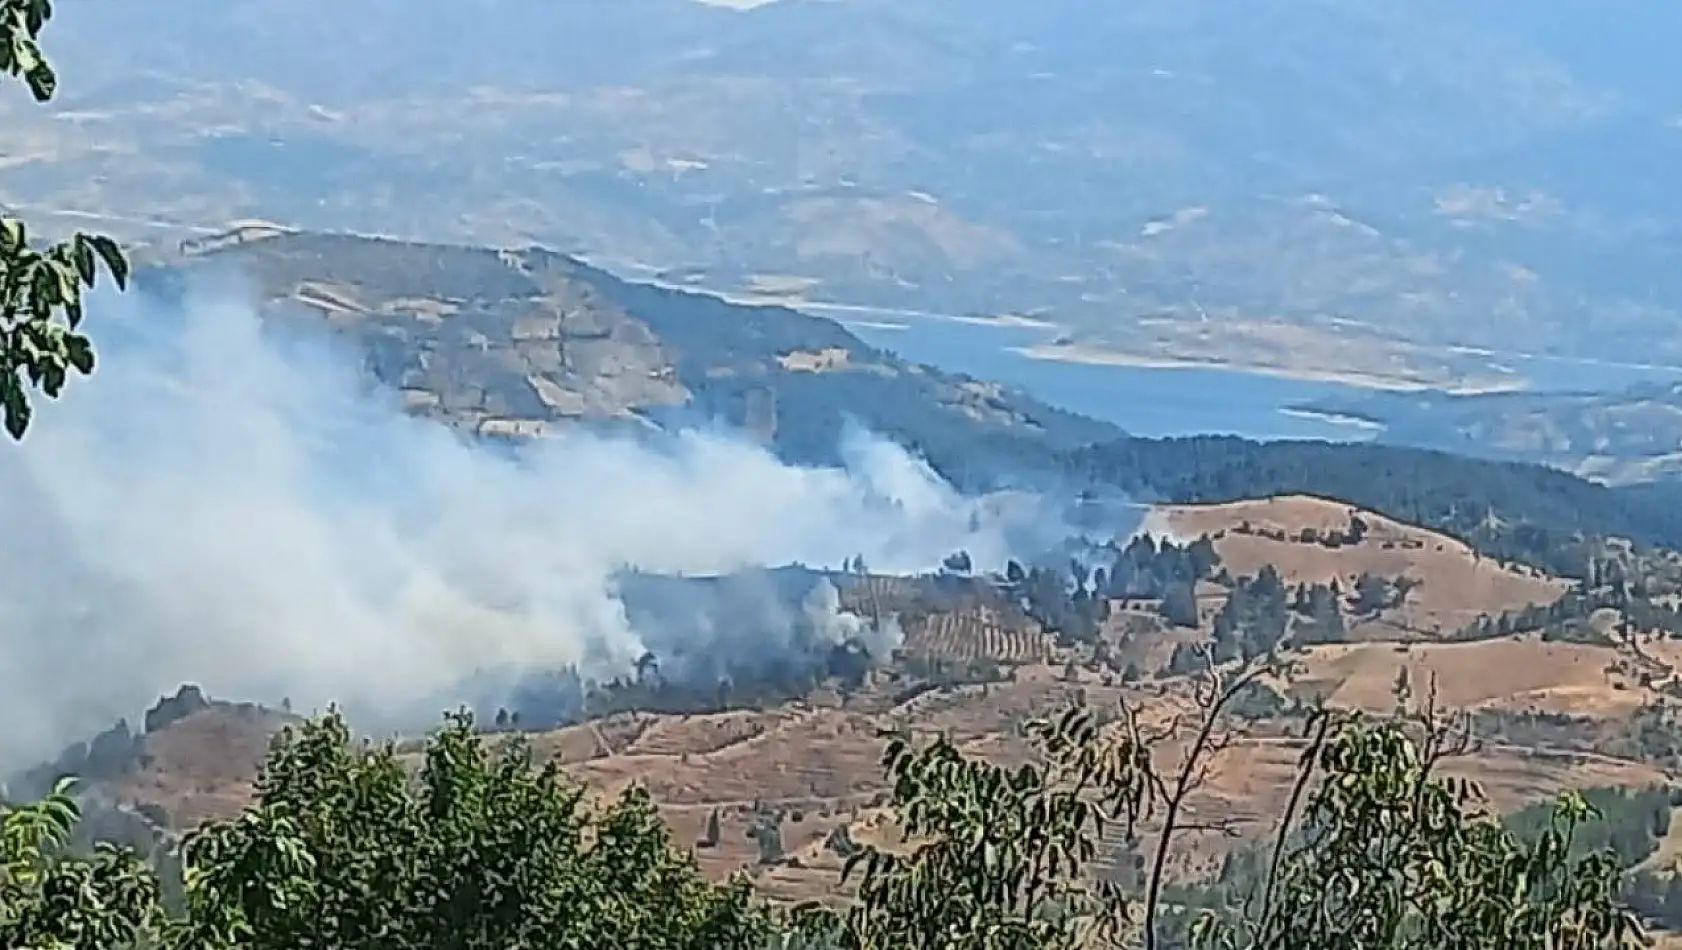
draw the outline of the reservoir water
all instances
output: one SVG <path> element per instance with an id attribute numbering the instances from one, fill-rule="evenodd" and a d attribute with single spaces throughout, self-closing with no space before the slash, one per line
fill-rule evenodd
<path id="1" fill-rule="evenodd" d="M 1014 387 L 1055 406 L 1116 424 L 1132 434 L 1148 437 L 1230 434 L 1256 439 L 1318 439 L 1356 442 L 1374 437 L 1374 429 L 1358 424 L 1290 413 L 1287 406 L 1360 390 L 1347 384 L 1290 379 L 1221 368 L 1158 368 L 1084 364 L 1036 359 L 1020 354 L 1015 348 L 1046 341 L 1053 332 L 1034 326 L 898 316 L 879 320 L 843 320 L 850 330 L 868 343 L 893 352 L 906 359 Z M 1682 370 L 1664 367 L 1641 367 L 1556 357 L 1501 355 L 1500 362 L 1527 377 L 1538 390 L 1611 392 L 1640 382 L 1682 379 Z"/>

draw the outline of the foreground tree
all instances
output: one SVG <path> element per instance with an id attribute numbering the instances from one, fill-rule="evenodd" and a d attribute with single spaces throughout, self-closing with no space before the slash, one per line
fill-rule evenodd
<path id="1" fill-rule="evenodd" d="M 1358 717 L 1344 720 L 1312 747 L 1303 775 L 1318 781 L 1299 826 L 1283 823 L 1261 891 L 1239 908 L 1209 913 L 1192 928 L 1194 945 L 1212 950 L 1452 950 L 1487 947 L 1508 950 L 1604 950 L 1641 945 L 1643 934 L 1639 922 L 1618 900 L 1622 866 L 1610 850 L 1573 858 L 1573 835 L 1595 814 L 1579 792 L 1562 795 L 1544 832 L 1527 843 L 1485 806 L 1475 785 L 1434 774 L 1444 750 L 1439 731 L 1420 735 L 1398 721 L 1373 721 Z"/>
<path id="2" fill-rule="evenodd" d="M 455 715 L 431 740 L 413 780 L 392 747 L 357 747 L 339 715 L 331 714 L 281 738 L 257 786 L 257 799 L 237 820 L 208 826 L 188 840 L 185 915 L 169 942 L 184 948 L 384 950 L 394 946 L 499 950 L 510 947 L 712 950 L 761 947 L 773 932 L 770 917 L 753 902 L 746 882 L 715 884 L 704 878 L 691 857 L 676 850 L 646 794 L 632 790 L 600 810 L 552 764 L 534 767 L 528 747 L 517 736 L 492 745 L 473 731 L 471 716 Z"/>
<path id="3" fill-rule="evenodd" d="M 916 846 L 899 853 L 867 844 L 847 858 L 845 877 L 862 867 L 857 904 L 843 913 L 808 905 L 795 918 L 811 945 L 860 950 L 918 947 L 933 950 L 1064 950 L 1122 942 L 1129 934 L 1128 902 L 1117 887 L 1092 880 L 1087 871 L 1108 828 L 1116 825 L 1130 835 L 1147 797 L 1142 751 L 1123 736 L 1103 732 L 1091 711 L 1073 708 L 1056 720 L 1031 723 L 1028 728 L 1043 756 L 1042 764 L 1012 770 L 964 756 L 945 737 L 918 751 L 905 736 L 892 739 L 882 761 L 893 789 L 890 805 L 901 829 Z"/>
<path id="4" fill-rule="evenodd" d="M 1030 948 L 1044 950 L 1113 946 L 1215 950 L 1613 950 L 1643 945 L 1641 923 L 1619 902 L 1620 864 L 1611 852 L 1573 856 L 1574 835 L 1595 813 L 1578 793 L 1561 796 L 1543 833 L 1522 839 L 1485 805 L 1476 786 L 1438 774 L 1444 757 L 1468 750 L 1467 737 L 1431 709 L 1381 718 L 1319 712 L 1310 716 L 1294 792 L 1267 848 L 1251 851 L 1255 873 L 1205 889 L 1170 883 L 1165 859 L 1179 834 L 1227 828 L 1187 823 L 1184 810 L 1212 760 L 1234 737 L 1224 724 L 1235 703 L 1260 685 L 1260 667 L 1223 677 L 1210 666 L 1198 701 L 1199 715 L 1169 727 L 1188 740 L 1161 768 L 1153 755 L 1167 734 L 1147 735 L 1126 709 L 1104 730 L 1084 711 L 1030 727 L 1042 747 L 1041 761 L 1011 771 L 965 757 L 942 738 L 917 751 L 896 741 L 884 759 L 893 786 L 889 808 L 907 837 L 907 845 L 891 850 L 865 846 L 847 864 L 865 868 L 856 905 L 841 912 L 805 907 L 798 920 L 811 946 L 845 950 Z M 1127 887 L 1092 884 L 1101 839 L 1132 845 L 1135 821 L 1151 818 L 1153 845 L 1140 851 Z M 1126 837 L 1104 834 L 1108 823 L 1119 823 Z"/>
<path id="5" fill-rule="evenodd" d="M 1210 670 L 1194 716 L 1164 728 L 1183 730 L 1159 767 L 1165 732 L 1148 733 L 1127 709 L 1105 714 L 1078 708 L 1026 727 L 1039 755 L 1012 769 L 966 755 L 948 740 L 892 739 L 883 760 L 891 788 L 888 809 L 906 838 L 900 847 L 849 844 L 846 876 L 859 878 L 856 899 L 843 909 L 807 905 L 786 918 L 754 900 L 744 880 L 713 884 L 672 841 L 646 795 L 635 790 L 599 806 L 553 765 L 537 766 L 522 739 L 477 735 L 467 714 L 450 717 L 413 761 L 391 747 L 356 742 L 337 713 L 281 734 L 243 814 L 192 833 L 184 845 L 182 897 L 172 919 L 162 919 L 157 877 L 133 854 L 108 848 L 77 858 L 64 851 L 77 812 L 65 785 L 42 803 L 0 811 L 0 947 L 188 950 L 614 948 L 633 950 L 1078 950 L 1101 947 L 1200 948 L 1207 950 L 1619 950 L 1639 944 L 1642 927 L 1618 901 L 1619 864 L 1611 853 L 1574 855 L 1574 833 L 1593 813 L 1581 796 L 1566 795 L 1542 833 L 1519 837 L 1481 804 L 1475 788 L 1437 774 L 1439 760 L 1458 749 L 1432 718 L 1313 715 L 1291 801 L 1269 848 L 1255 851 L 1257 873 L 1219 892 L 1168 883 L 1165 858 L 1177 835 L 1196 828 L 1183 817 L 1201 775 L 1232 736 L 1226 711 L 1258 683 L 1256 670 L 1224 678 Z M 1135 858 L 1128 874 L 1095 874 L 1103 849 L 1119 844 Z M 1156 842 L 1135 850 L 1142 829 Z"/>
<path id="6" fill-rule="evenodd" d="M 0 946 L 11 948 L 71 948 L 93 950 L 130 946 L 151 930 L 157 919 L 158 889 L 156 878 L 135 853 L 101 845 L 91 857 L 67 857 L 65 853 L 80 812 L 70 793 L 71 784 L 67 779 L 42 801 L 25 807 L 0 804 Z"/>
<path id="7" fill-rule="evenodd" d="M 518 737 L 494 744 L 474 733 L 470 716 L 453 716 L 428 744 L 414 775 L 391 746 L 372 747 L 353 741 L 340 715 L 332 714 L 279 736 L 250 806 L 235 819 L 206 826 L 188 837 L 182 857 L 183 897 L 171 920 L 160 911 L 158 876 L 130 851 L 101 847 L 90 857 L 64 853 L 77 813 L 66 785 L 38 804 L 5 811 L 0 855 L 0 947 L 93 950 L 140 946 L 203 950 L 294 950 L 303 946 L 353 950 L 423 947 L 438 950 L 505 950 L 511 946 L 565 950 L 763 950 L 777 934 L 772 915 L 754 901 L 744 880 L 719 885 L 704 878 L 691 856 L 676 850 L 646 794 L 634 790 L 599 808 L 553 766 L 535 767 Z"/>
<path id="8" fill-rule="evenodd" d="M 28 391 L 33 388 L 50 398 L 57 397 L 71 372 L 87 375 L 93 371 L 94 355 L 89 339 L 78 330 L 83 316 L 84 291 L 93 289 L 102 264 L 118 287 L 125 287 L 130 266 L 119 246 L 108 237 L 77 232 L 70 239 L 42 248 L 33 243 L 22 220 L 0 213 L 0 420 L 13 439 L 21 439 L 33 415 Z M 53 13 L 50 0 L 0 0 L 0 71 L 22 82 L 37 102 L 49 101 L 57 90 L 57 77 L 39 46 L 39 35 Z"/>

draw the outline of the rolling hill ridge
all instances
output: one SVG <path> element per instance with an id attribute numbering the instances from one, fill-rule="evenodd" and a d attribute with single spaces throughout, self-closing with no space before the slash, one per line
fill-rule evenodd
<path id="1" fill-rule="evenodd" d="M 865 343 L 832 320 L 778 305 L 748 306 L 705 294 L 628 281 L 563 254 L 539 248 L 500 250 L 254 227 L 187 246 L 190 254 L 152 255 L 138 282 L 152 294 L 181 295 L 193 274 L 242 274 L 271 323 L 312 332 L 329 327 L 360 354 L 372 376 L 400 394 L 408 410 L 471 435 L 518 440 L 577 422 L 639 429 L 724 422 L 752 434 L 795 464 L 834 464 L 849 419 L 908 448 L 962 489 L 1039 488 L 1061 494 L 1205 504 L 1301 493 L 1339 500 L 1455 536 L 1491 557 L 1520 559 L 1556 574 L 1581 577 L 1591 546 L 1571 541 L 1612 536 L 1651 546 L 1682 549 L 1682 486 L 1656 484 L 1609 487 L 1533 463 L 1482 459 L 1405 446 L 1251 441 L 1230 437 L 1142 439 L 994 384 L 905 361 Z"/>
<path id="2" fill-rule="evenodd" d="M 193 274 L 238 272 L 273 323 L 332 328 L 362 353 L 373 377 L 400 392 L 409 411 L 472 435 L 522 439 L 574 421 L 640 426 L 724 422 L 753 433 L 789 456 L 807 462 L 830 462 L 848 418 L 907 445 L 936 449 L 946 443 L 970 453 L 990 443 L 1012 451 L 1055 451 L 1121 435 L 1114 427 L 1071 414 L 992 384 L 910 363 L 865 344 L 835 322 L 782 307 L 733 305 L 711 296 L 630 283 L 572 258 L 539 248 L 499 250 L 253 228 L 187 246 L 191 253 L 151 264 L 138 278 L 141 287 L 160 294 L 181 294 Z"/>

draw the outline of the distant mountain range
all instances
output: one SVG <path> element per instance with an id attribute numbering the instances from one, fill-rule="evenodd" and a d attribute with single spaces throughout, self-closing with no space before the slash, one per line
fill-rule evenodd
<path id="1" fill-rule="evenodd" d="M 64 72 L 64 93 L 49 111 L 6 98 L 0 200 L 63 228 L 95 221 L 130 238 L 172 239 L 242 217 L 427 240 L 576 250 L 617 272 L 767 296 L 969 313 L 1042 315 L 1065 328 L 1052 356 L 1194 359 L 1433 384 L 1511 382 L 1489 359 L 1456 347 L 1681 362 L 1682 258 L 1682 81 L 1665 41 L 1682 33 L 1682 8 L 1633 0 L 1453 3 L 1443 0 L 1291 0 L 1239 5 L 1204 0 L 979 4 L 949 0 L 782 0 L 745 13 L 683 0 L 366 0 L 350 5 L 311 0 L 161 0 L 152 4 L 65 4 L 46 39 Z"/>

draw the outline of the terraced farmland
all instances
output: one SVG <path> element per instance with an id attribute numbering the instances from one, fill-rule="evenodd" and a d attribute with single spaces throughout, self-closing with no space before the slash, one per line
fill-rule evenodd
<path id="1" fill-rule="evenodd" d="M 871 575 L 863 577 L 850 578 L 839 585 L 841 609 L 867 616 L 890 614 L 920 613 L 929 609 L 931 597 L 930 585 L 923 579 L 912 577 Z"/>
<path id="2" fill-rule="evenodd" d="M 960 612 L 934 614 L 908 626 L 906 649 L 912 655 L 964 662 L 982 660 L 1010 663 L 1032 663 L 1048 661 L 1053 642 L 1034 622 L 982 606 Z"/>

